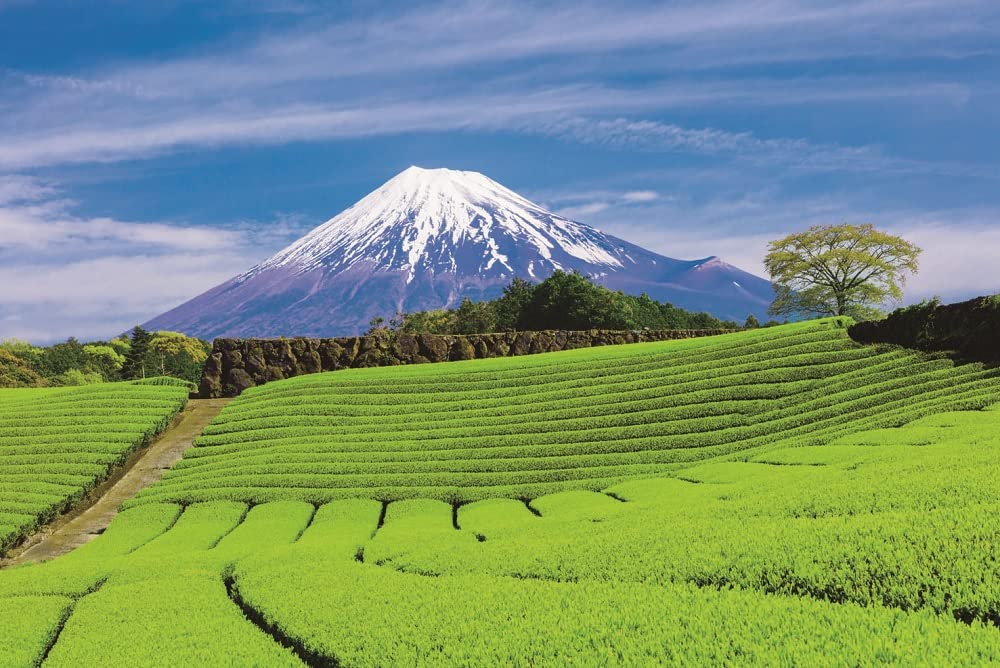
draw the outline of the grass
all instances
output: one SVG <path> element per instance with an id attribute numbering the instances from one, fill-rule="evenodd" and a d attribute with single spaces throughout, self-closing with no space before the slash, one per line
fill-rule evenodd
<path id="1" fill-rule="evenodd" d="M 0 665 L 133 665 L 885 665 L 980 665 L 1000 662 L 1000 514 L 1000 409 L 981 410 L 1000 400 L 997 372 L 900 350 L 854 346 L 832 320 L 707 339 L 464 363 L 315 375 L 259 387 L 229 405 L 178 468 L 134 500 L 99 539 L 51 562 L 0 572 L 0 608 L 21 613 L 0 623 Z"/>
<path id="2" fill-rule="evenodd" d="M 166 426 L 187 401 L 187 385 L 134 382 L 93 385 L 80 387 L 0 390 L 0 555 L 45 523 L 78 502 L 133 452 L 147 443 Z"/>

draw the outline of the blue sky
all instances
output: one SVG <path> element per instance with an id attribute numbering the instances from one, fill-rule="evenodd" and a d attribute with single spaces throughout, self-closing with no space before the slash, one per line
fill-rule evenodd
<path id="1" fill-rule="evenodd" d="M 304 0 L 111 2 L 0 0 L 0 336 L 45 341 L 113 335 L 242 271 L 335 214 L 411 164 L 476 170 L 559 212 L 675 258 L 715 256 L 757 273 L 768 240 L 814 223 L 873 222 L 925 247 L 923 268 L 907 290 L 907 301 L 937 294 L 950 300 L 1000 290 L 1000 8 L 994 0 L 808 2 L 795 0 L 616 3 L 312 3 Z"/>

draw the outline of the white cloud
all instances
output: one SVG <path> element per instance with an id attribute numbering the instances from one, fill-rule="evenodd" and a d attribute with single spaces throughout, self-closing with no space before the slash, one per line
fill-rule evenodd
<path id="1" fill-rule="evenodd" d="M 23 338 L 38 343 L 47 343 L 73 336 L 82 339 L 114 336 L 190 298 L 244 270 L 252 263 L 250 258 L 237 252 L 208 252 L 204 253 L 169 253 L 161 255 L 116 255 L 61 264 L 30 263 L 0 268 L 0 283 L 6 287 L 0 301 L 0 338 Z"/>
<path id="2" fill-rule="evenodd" d="M 230 252 L 141 254 L 113 255 L 56 264 L 25 264 L 0 268 L 0 281 L 5 287 L 1 302 L 4 307 L 58 304 L 64 316 L 92 315 L 96 307 L 104 309 L 102 315 L 114 319 L 117 312 L 129 314 L 145 311 L 147 318 L 155 314 L 155 309 L 179 303 L 247 268 L 244 248 Z"/>
<path id="3" fill-rule="evenodd" d="M 656 200 L 660 197 L 657 192 L 648 190 L 642 190 L 640 191 L 635 191 L 627 192 L 622 195 L 622 199 L 628 202 L 648 202 Z"/>
<path id="4" fill-rule="evenodd" d="M 757 139 L 743 133 L 631 119 L 682 107 L 815 103 L 836 100 L 866 100 L 883 108 L 891 99 L 920 97 L 937 105 L 962 105 L 970 98 L 972 85 L 962 81 L 915 79 L 877 73 L 749 80 L 743 77 L 689 77 L 687 69 L 771 59 L 808 61 L 859 54 L 908 58 L 937 46 L 936 57 L 950 55 L 949 48 L 973 49 L 997 34 L 997 10 L 987 0 L 957 0 L 948 4 L 911 0 L 852 1 L 826 5 L 800 0 L 778 0 L 749 4 L 730 0 L 697 3 L 613 6 L 589 1 L 532 7 L 492 3 L 443 3 L 349 20 L 313 15 L 292 27 L 230 41 L 192 56 L 178 56 L 158 62 L 124 63 L 83 72 L 53 74 L 15 73 L 0 99 L 17 100 L 0 117 L 0 167 L 22 169 L 34 166 L 141 158 L 196 147 L 369 136 L 411 132 L 478 129 L 552 133 L 573 140 L 610 144 L 639 142 L 692 151 L 765 151 L 791 159 L 801 147 L 797 139 Z M 831 166 L 830 150 L 842 167 L 869 148 L 806 147 L 798 161 Z M 617 88 L 593 85 L 618 70 L 631 75 L 653 74 L 660 78 Z M 303 11 L 314 9 L 300 3 L 264 2 L 258 8 Z M 587 119 L 610 115 L 622 117 L 602 125 Z M 541 59 L 545 67 L 519 67 L 528 59 Z M 578 58 L 612 53 L 616 58 Z M 990 82 L 978 82 L 977 94 Z"/>
<path id="5" fill-rule="evenodd" d="M 597 201 L 575 206 L 565 207 L 557 211 L 558 214 L 567 218 L 572 219 L 584 218 L 601 212 L 607 210 L 611 205 L 606 202 Z"/>
<path id="6" fill-rule="evenodd" d="M 81 218 L 73 215 L 71 202 L 61 199 L 55 186 L 24 177 L 8 177 L 0 182 L 0 193 L 6 193 L 0 204 L 0 339 L 14 337 L 45 343 L 73 336 L 80 338 L 109 338 L 238 274 L 297 236 L 306 223 L 296 215 L 281 215 L 271 224 L 242 221 L 228 226 L 200 227 L 162 223 L 123 222 L 107 218 Z"/>
<path id="7" fill-rule="evenodd" d="M 120 221 L 104 217 L 80 218 L 71 213 L 75 202 L 60 198 L 56 187 L 33 178 L 18 176 L 0 177 L 0 256 L 12 253 L 50 251 L 66 248 L 76 249 L 82 245 L 115 247 L 119 245 L 146 246 L 155 248 L 160 252 L 172 249 L 203 250 L 229 247 L 239 241 L 238 234 L 228 231 L 173 224 L 146 222 L 141 223 Z"/>
<path id="8" fill-rule="evenodd" d="M 522 3 L 421 3 L 405 13 L 391 10 L 352 20 L 311 16 L 297 26 L 238 41 L 227 48 L 152 65 L 118 67 L 92 77 L 128 86 L 138 84 L 176 98 L 213 91 L 230 96 L 234 91 L 317 81 L 474 67 L 534 58 L 546 59 L 571 58 L 576 69 L 587 66 L 576 55 L 641 51 L 642 58 L 619 66 L 627 71 L 645 66 L 657 70 L 699 68 L 709 61 L 716 64 L 815 59 L 887 52 L 906 56 L 910 46 L 920 45 L 926 53 L 930 46 L 985 43 L 995 31 L 996 8 L 989 0 L 955 0 L 946 4 L 924 0 L 852 0 L 833 4 L 794 0 L 772 0 L 750 4 L 736 0 L 717 0 L 698 3 L 610 4 L 595 2 L 553 3 L 544 6 Z"/>
<path id="9" fill-rule="evenodd" d="M 580 116 L 581 111 L 603 114 L 627 104 L 628 94 L 621 95 L 596 87 L 573 87 L 529 93 L 491 93 L 453 98 L 383 103 L 372 101 L 353 106 L 331 107 L 319 105 L 220 113 L 209 110 L 161 123 L 150 123 L 145 117 L 104 127 L 58 130 L 35 136 L 21 131 L 6 139 L 0 129 L 4 148 L 0 153 L 0 169 L 88 162 L 109 162 L 132 158 L 146 158 L 184 148 L 247 144 L 274 144 L 294 141 L 395 135 L 409 132 L 472 131 L 512 131 L 556 137 L 563 140 L 627 150 L 645 150 L 740 158 L 751 163 L 804 171 L 883 172 L 943 174 L 998 179 L 995 167 L 893 158 L 874 146 L 844 146 L 811 142 L 802 138 L 761 138 L 749 132 L 733 132 L 716 128 L 687 128 L 674 124 L 642 119 Z"/>
<path id="10" fill-rule="evenodd" d="M 0 206 L 9 204 L 33 202 L 55 194 L 55 189 L 32 177 L 20 175 L 0 175 Z"/>
<path id="11" fill-rule="evenodd" d="M 909 300 L 939 296 L 947 301 L 989 294 L 1000 294 L 1000 228 L 981 224 L 971 225 L 955 225 L 942 218 L 937 222 L 923 222 L 915 225 L 895 224 L 889 227 L 889 231 L 902 236 L 915 243 L 923 249 L 919 273 L 908 282 L 906 293 Z"/>
<path id="12" fill-rule="evenodd" d="M 791 197 L 770 189 L 698 202 L 672 197 L 628 207 L 611 207 L 600 212 L 591 222 L 607 232 L 670 257 L 692 259 L 715 255 L 749 272 L 766 276 L 763 261 L 769 242 L 789 233 L 817 224 L 874 222 L 878 227 L 915 243 L 923 249 L 918 273 L 907 280 L 905 302 L 911 302 L 937 295 L 947 300 L 966 299 L 976 295 L 1000 293 L 1000 208 L 966 208 L 931 212 L 903 209 L 865 209 L 837 196 Z"/>

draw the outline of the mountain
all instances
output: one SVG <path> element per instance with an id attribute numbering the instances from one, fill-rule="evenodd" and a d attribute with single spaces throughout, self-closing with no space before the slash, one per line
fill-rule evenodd
<path id="1" fill-rule="evenodd" d="M 334 336 L 362 332 L 373 317 L 456 305 L 465 296 L 475 300 L 494 298 L 513 277 L 541 280 L 557 269 L 575 270 L 610 288 L 635 294 L 644 293 L 688 310 L 707 311 L 719 317 L 742 321 L 750 312 L 762 317 L 772 297 L 771 283 L 712 257 L 691 261 L 671 259 L 550 212 L 478 172 L 410 167 L 346 210 L 250 270 L 147 322 L 150 330 L 173 330 L 200 337 Z"/>

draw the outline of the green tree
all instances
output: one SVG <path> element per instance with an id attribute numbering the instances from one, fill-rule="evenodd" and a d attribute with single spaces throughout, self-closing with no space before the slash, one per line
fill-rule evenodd
<path id="1" fill-rule="evenodd" d="M 146 378 L 146 370 L 147 358 L 150 348 L 151 335 L 138 324 L 131 332 L 130 347 L 122 368 L 122 376 L 126 379 Z"/>
<path id="2" fill-rule="evenodd" d="M 760 322 L 754 314 L 749 314 L 746 319 L 744 325 L 744 329 L 756 329 L 761 327 Z"/>
<path id="3" fill-rule="evenodd" d="M 99 373 L 105 381 L 116 380 L 119 376 L 126 357 L 110 345 L 100 344 L 85 344 L 83 348 L 87 367 Z"/>
<path id="4" fill-rule="evenodd" d="M 49 378 L 58 376 L 72 369 L 82 369 L 86 364 L 86 356 L 83 350 L 83 346 L 75 337 L 70 337 L 67 341 L 42 349 L 41 357 L 35 368 L 42 375 Z"/>
<path id="5" fill-rule="evenodd" d="M 11 338 L 0 341 L 0 350 L 3 350 L 21 359 L 28 365 L 36 369 L 40 366 L 44 353 L 44 349 L 34 346 L 28 342 L 20 339 Z"/>
<path id="6" fill-rule="evenodd" d="M 629 329 L 635 326 L 631 307 L 624 295 L 596 285 L 577 272 L 556 271 L 551 276 L 535 286 L 531 299 L 521 312 L 518 323 L 518 329 L 566 329 L 581 330 L 594 328 L 617 329 Z"/>
<path id="7" fill-rule="evenodd" d="M 177 332 L 159 331 L 150 336 L 146 364 L 147 368 L 159 374 L 188 380 L 196 383 L 200 380 L 202 367 L 210 352 L 210 343 Z"/>
<path id="8" fill-rule="evenodd" d="M 474 334 L 494 332 L 497 328 L 497 319 L 493 304 L 489 302 L 474 302 L 468 298 L 464 298 L 460 306 L 455 312 L 454 334 Z"/>
<path id="9" fill-rule="evenodd" d="M 366 336 L 383 335 L 389 333 L 390 329 L 390 325 L 384 317 L 377 316 L 370 319 L 369 323 L 369 327 L 364 334 Z"/>
<path id="10" fill-rule="evenodd" d="M 51 384 L 57 386 L 76 386 L 100 383 L 105 380 L 100 373 L 96 371 L 87 371 L 77 368 L 73 368 L 50 379 Z"/>
<path id="11" fill-rule="evenodd" d="M 436 309 L 428 311 L 421 311 L 402 315 L 398 331 L 414 334 L 418 333 L 441 334 L 449 334 L 454 332 L 456 320 L 455 311 L 448 309 Z"/>
<path id="12" fill-rule="evenodd" d="M 107 342 L 107 345 L 113 348 L 116 352 L 124 357 L 126 357 L 131 347 L 131 342 L 128 336 L 119 336 Z"/>
<path id="13" fill-rule="evenodd" d="M 477 302 L 465 299 L 457 309 L 442 309 L 400 314 L 389 323 L 389 328 L 398 332 L 444 334 L 469 334 L 521 329 L 635 329 L 644 327 L 654 329 L 739 329 L 736 322 L 723 322 L 708 313 L 694 313 L 652 299 L 645 293 L 639 296 L 626 295 L 595 284 L 581 274 L 558 271 L 537 285 L 516 277 L 505 289 L 501 296 L 491 301 Z M 386 327 L 382 321 L 373 321 L 372 333 L 383 331 Z"/>
<path id="14" fill-rule="evenodd" d="M 494 310 L 496 317 L 496 327 L 497 331 L 516 329 L 521 313 L 532 298 L 536 286 L 532 283 L 520 278 L 515 278 L 503 290 L 503 295 L 494 301 Z"/>
<path id="15" fill-rule="evenodd" d="M 30 366 L 28 362 L 19 356 L 12 353 L 4 346 L 0 346 L 0 388 L 29 387 L 39 387 L 45 385 L 44 379 Z"/>
<path id="16" fill-rule="evenodd" d="M 856 225 L 812 226 L 807 230 L 770 243 L 765 265 L 774 284 L 776 297 L 769 310 L 772 315 L 809 314 L 823 316 L 850 316 L 860 320 L 876 317 L 887 300 L 900 300 L 907 273 L 916 273 L 921 249 L 901 238 L 878 230 L 871 224 Z"/>

